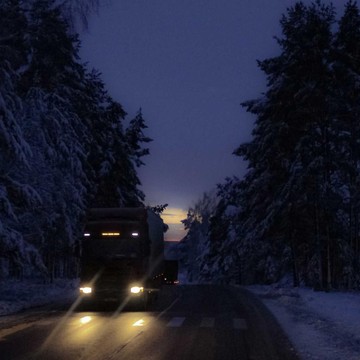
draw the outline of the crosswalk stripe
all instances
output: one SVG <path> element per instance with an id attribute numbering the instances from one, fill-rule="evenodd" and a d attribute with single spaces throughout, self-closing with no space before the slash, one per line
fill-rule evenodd
<path id="1" fill-rule="evenodd" d="M 215 319 L 214 318 L 206 317 L 204 318 L 202 318 L 202 320 L 200 324 L 200 328 L 201 327 L 209 328 L 214 327 L 214 323 Z"/>
<path id="2" fill-rule="evenodd" d="M 172 318 L 168 323 L 167 326 L 170 327 L 180 327 L 183 323 L 185 321 L 185 317 L 176 317 Z"/>
<path id="3" fill-rule="evenodd" d="M 236 329 L 241 330 L 245 330 L 247 329 L 247 325 L 245 320 L 244 319 L 236 318 L 234 319 L 233 320 L 233 327 Z"/>
<path id="4" fill-rule="evenodd" d="M 239 318 L 234 318 L 233 317 L 232 322 L 233 329 L 238 330 L 247 330 L 247 324 L 245 319 Z M 203 317 L 198 325 L 201 328 L 214 328 L 215 326 L 215 318 L 211 317 Z M 167 327 L 171 327 L 175 328 L 180 327 L 182 326 L 186 319 L 186 317 L 174 317 L 170 319 L 170 320 L 166 325 Z"/>

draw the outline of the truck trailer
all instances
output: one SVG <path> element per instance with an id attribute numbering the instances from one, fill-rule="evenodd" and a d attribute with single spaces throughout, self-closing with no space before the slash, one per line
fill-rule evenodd
<path id="1" fill-rule="evenodd" d="M 164 275 L 164 232 L 166 228 L 161 218 L 150 209 L 142 208 L 94 208 L 89 210 L 82 241 L 80 261 L 80 293 L 84 302 L 112 301 L 137 302 L 145 306 L 161 287 Z"/>

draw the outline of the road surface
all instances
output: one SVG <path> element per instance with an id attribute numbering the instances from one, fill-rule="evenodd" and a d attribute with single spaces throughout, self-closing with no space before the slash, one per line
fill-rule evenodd
<path id="1" fill-rule="evenodd" d="M 272 316 L 256 298 L 244 289 L 217 285 L 190 285 L 186 286 L 169 286 L 164 288 L 156 304 L 148 312 L 127 311 L 110 308 L 93 311 L 83 311 L 74 309 L 42 308 L 6 317 L 0 318 L 0 360 L 32 359 L 51 360 L 117 360 L 230 360 L 234 359 L 269 360 L 296 360 L 297 358 L 290 344 Z"/>

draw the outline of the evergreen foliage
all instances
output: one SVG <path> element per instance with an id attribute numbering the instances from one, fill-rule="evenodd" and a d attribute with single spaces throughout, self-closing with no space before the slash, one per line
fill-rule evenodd
<path id="1" fill-rule="evenodd" d="M 148 149 L 142 149 L 142 143 L 150 141 L 142 131 L 147 127 L 140 111 L 128 128 L 124 128 L 125 112 L 120 104 L 112 99 L 107 92 L 98 72 L 94 70 L 89 71 L 79 58 L 80 43 L 77 36 L 69 26 L 64 7 L 67 3 L 60 4 L 54 0 L 37 0 L 26 2 L 7 0 L 0 3 L 0 222 L 0 277 L 40 276 L 50 281 L 55 277 L 76 276 L 77 268 L 76 247 L 80 237 L 87 208 L 92 205 L 103 206 L 143 206 L 144 195 L 139 188 L 140 182 L 135 168 L 143 164 L 141 158 L 149 153 Z"/>
<path id="2" fill-rule="evenodd" d="M 360 165 L 359 88 L 360 60 L 360 14 L 356 2 L 350 0 L 345 6 L 344 14 L 337 23 L 334 8 L 318 0 L 309 5 L 299 2 L 288 9 L 281 19 L 282 36 L 276 39 L 280 49 L 280 56 L 257 62 L 267 79 L 267 89 L 259 99 L 246 101 L 241 105 L 256 118 L 251 142 L 240 145 L 233 153 L 248 161 L 248 170 L 243 179 L 229 179 L 218 187 L 218 202 L 213 214 L 203 242 L 207 244 L 202 255 L 196 258 L 199 267 L 207 270 L 199 272 L 197 280 L 251 283 L 269 283 L 279 281 L 284 274 L 292 273 L 295 287 L 302 283 L 319 289 L 344 288 L 360 288 L 359 213 L 360 209 L 359 176 Z M 191 222 L 189 236 L 198 226 L 196 222 Z"/>
<path id="3" fill-rule="evenodd" d="M 193 207 L 188 210 L 187 217 L 182 222 L 186 230 L 188 230 L 187 234 L 181 242 L 179 246 L 179 253 L 181 268 L 186 269 L 188 280 L 191 282 L 195 282 L 199 279 L 201 271 L 201 264 L 204 264 L 203 258 L 207 256 L 207 252 L 209 248 L 208 243 L 208 234 L 210 223 L 210 218 L 216 206 L 216 197 L 213 192 L 208 193 L 204 193 L 201 199 L 198 200 Z"/>
<path id="4" fill-rule="evenodd" d="M 160 216 L 165 210 L 168 206 L 168 204 L 161 204 L 163 205 L 158 205 L 151 207 L 150 206 L 150 210 L 151 210 L 156 214 Z"/>

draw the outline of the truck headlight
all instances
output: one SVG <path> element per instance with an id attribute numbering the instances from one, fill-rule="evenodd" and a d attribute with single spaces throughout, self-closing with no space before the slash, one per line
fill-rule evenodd
<path id="1" fill-rule="evenodd" d="M 80 292 L 84 294 L 88 294 L 92 293 L 92 288 L 90 287 L 80 287 Z"/>
<path id="2" fill-rule="evenodd" d="M 130 288 L 130 292 L 133 294 L 137 294 L 144 291 L 144 288 L 142 288 L 144 287 L 134 286 Z"/>

